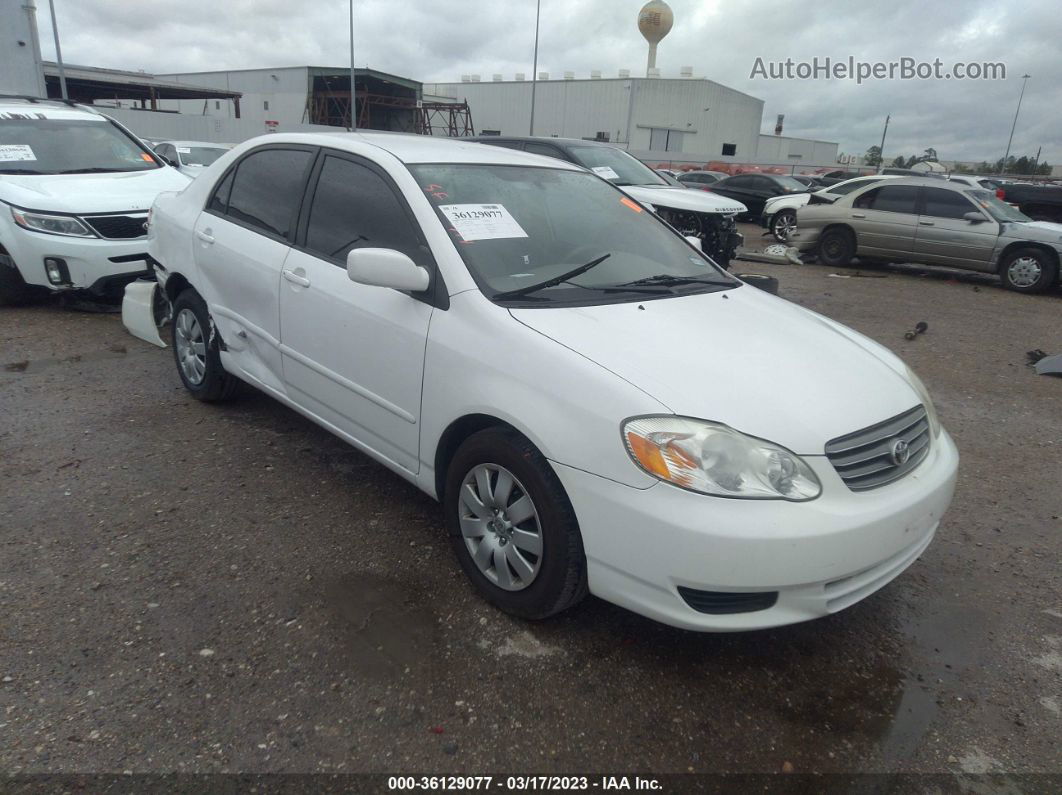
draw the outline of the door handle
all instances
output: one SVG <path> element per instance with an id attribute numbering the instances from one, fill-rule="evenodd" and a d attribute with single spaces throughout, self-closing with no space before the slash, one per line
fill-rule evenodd
<path id="1" fill-rule="evenodd" d="M 199 230 L 196 231 L 196 236 L 201 240 L 208 244 L 212 244 L 215 242 L 215 238 L 207 232 Z"/>
<path id="2" fill-rule="evenodd" d="M 935 224 L 934 222 L 930 221 L 919 220 L 921 221 L 917 222 L 921 225 L 926 226 L 934 226 Z"/>
<path id="3" fill-rule="evenodd" d="M 282 271 L 283 278 L 290 282 L 303 287 L 310 287 L 310 279 L 300 275 L 293 271 L 286 269 Z"/>
<path id="4" fill-rule="evenodd" d="M 866 217 L 864 213 L 853 213 L 852 212 L 851 217 L 856 218 L 863 219 Z"/>

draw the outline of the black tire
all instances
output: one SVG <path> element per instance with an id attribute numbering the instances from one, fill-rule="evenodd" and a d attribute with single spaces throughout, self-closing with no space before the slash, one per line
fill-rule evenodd
<path id="1" fill-rule="evenodd" d="M 204 300 L 194 289 L 189 288 L 183 291 L 174 302 L 171 344 L 178 373 L 185 387 L 196 399 L 206 402 L 219 402 L 231 399 L 238 393 L 241 381 L 225 371 L 220 360 L 218 335 L 211 332 L 212 327 L 208 310 Z M 179 330 L 177 320 L 183 311 L 190 311 L 194 316 L 203 335 L 205 350 L 204 362 L 206 367 L 198 384 L 187 375 L 181 363 L 178 341 Z"/>
<path id="2" fill-rule="evenodd" d="M 36 296 L 36 292 L 26 283 L 10 256 L 0 250 L 0 306 L 18 305 L 30 302 Z"/>
<path id="3" fill-rule="evenodd" d="M 746 273 L 734 274 L 740 279 L 746 283 L 773 295 L 778 295 L 779 285 L 778 279 L 769 275 Z"/>
<path id="4" fill-rule="evenodd" d="M 771 221 L 771 231 L 776 240 L 782 243 L 790 243 L 789 236 L 791 232 L 787 233 L 781 230 L 787 223 L 795 229 L 797 215 L 795 211 L 791 209 L 783 209 L 774 215 Z"/>
<path id="5" fill-rule="evenodd" d="M 1001 263 L 999 273 L 1004 286 L 1011 290 L 1022 293 L 1040 293 L 1056 283 L 1058 276 L 1058 264 L 1056 259 L 1046 251 L 1035 247 L 1022 247 L 1007 254 Z M 1031 281 L 1030 265 L 1034 269 L 1038 267 L 1039 271 L 1035 281 Z M 1035 264 L 1030 263 L 1031 259 Z"/>
<path id="6" fill-rule="evenodd" d="M 477 432 L 464 441 L 455 454 L 447 470 L 444 498 L 446 525 L 451 544 L 462 568 L 480 594 L 489 602 L 505 612 L 525 619 L 538 620 L 552 616 L 573 606 L 584 598 L 588 592 L 585 555 L 574 510 L 557 476 L 541 453 L 523 436 L 508 428 L 496 427 Z M 490 580 L 477 566 L 462 534 L 460 490 L 465 479 L 476 467 L 485 464 L 499 466 L 507 470 L 523 485 L 537 512 L 542 546 L 537 574 L 523 590 L 506 590 Z"/>
<path id="7" fill-rule="evenodd" d="M 845 267 L 849 265 L 855 255 L 856 247 L 856 240 L 851 231 L 843 228 L 832 228 L 826 230 L 820 238 L 818 248 L 818 259 L 819 263 L 828 267 Z"/>

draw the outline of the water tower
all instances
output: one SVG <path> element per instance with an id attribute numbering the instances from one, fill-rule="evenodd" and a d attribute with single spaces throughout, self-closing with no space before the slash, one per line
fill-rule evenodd
<path id="1" fill-rule="evenodd" d="M 671 31 L 674 20 L 673 12 L 666 2 L 662 0 L 650 0 L 640 11 L 638 15 L 638 26 L 640 31 L 649 44 L 647 74 L 656 67 L 657 44 Z"/>

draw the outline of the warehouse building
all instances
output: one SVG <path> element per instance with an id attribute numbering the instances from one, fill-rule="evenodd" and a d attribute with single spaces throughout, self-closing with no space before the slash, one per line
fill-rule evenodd
<path id="1" fill-rule="evenodd" d="M 510 82 L 495 74 L 491 82 L 481 82 L 477 76 L 466 76 L 461 82 L 424 84 L 424 96 L 437 100 L 467 101 L 477 130 L 482 134 L 527 135 L 531 124 L 531 92 L 534 85 L 535 98 L 534 135 L 592 139 L 618 144 L 641 159 L 679 164 L 712 162 L 784 165 L 828 165 L 836 162 L 837 143 L 762 134 L 764 101 L 706 78 L 694 78 L 688 66 L 677 79 L 631 77 L 622 71 L 618 78 L 603 78 L 596 72 L 588 79 L 576 79 L 570 71 L 560 80 L 541 74 L 533 85 L 520 75 Z"/>

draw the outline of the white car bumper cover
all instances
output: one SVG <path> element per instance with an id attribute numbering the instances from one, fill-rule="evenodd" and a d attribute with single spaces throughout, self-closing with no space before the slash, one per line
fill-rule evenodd
<path id="1" fill-rule="evenodd" d="M 943 430 L 925 460 L 903 479 L 873 491 L 851 493 L 825 457 L 806 457 L 823 484 L 823 496 L 808 502 L 724 499 L 693 493 L 662 482 L 642 491 L 560 464 L 553 464 L 571 499 L 583 534 L 591 593 L 672 626 L 701 631 L 728 631 L 766 628 L 812 619 L 842 610 L 878 590 L 902 572 L 928 546 L 954 492 L 959 452 Z M 765 609 L 727 614 L 706 614 L 692 609 L 679 594 L 678 588 L 737 593 L 777 592 L 777 601 Z"/>

